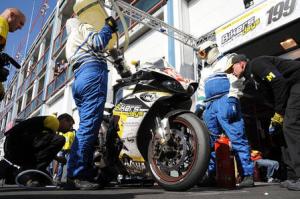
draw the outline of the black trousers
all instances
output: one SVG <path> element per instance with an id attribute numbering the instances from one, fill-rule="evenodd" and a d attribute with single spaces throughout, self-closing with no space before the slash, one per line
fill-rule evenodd
<path id="1" fill-rule="evenodd" d="M 295 84 L 291 87 L 289 99 L 288 99 L 286 111 L 284 117 L 283 132 L 287 146 L 287 150 L 288 154 L 289 157 L 284 159 L 285 163 L 295 172 L 297 178 L 300 178 L 300 82 Z"/>
<path id="2" fill-rule="evenodd" d="M 23 133 L 15 133 L 9 134 L 6 138 L 4 145 L 5 158 L 15 164 L 20 166 L 22 170 L 31 169 L 35 169 L 43 171 L 46 171 L 46 168 L 55 157 L 57 153 L 61 150 L 65 142 L 65 137 L 53 133 L 47 132 L 48 133 L 40 132 L 25 132 Z"/>

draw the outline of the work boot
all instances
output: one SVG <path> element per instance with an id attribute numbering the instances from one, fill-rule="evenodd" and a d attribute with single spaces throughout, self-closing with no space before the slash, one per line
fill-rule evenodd
<path id="1" fill-rule="evenodd" d="M 300 178 L 297 180 L 293 182 L 295 183 L 291 183 L 286 187 L 290 190 L 297 191 L 300 191 Z"/>
<path id="2" fill-rule="evenodd" d="M 253 187 L 254 185 L 254 183 L 253 176 L 244 176 L 243 180 L 239 183 L 239 187 Z"/>
<path id="3" fill-rule="evenodd" d="M 103 188 L 100 184 L 88 181 L 89 180 L 72 179 L 68 178 L 67 181 L 68 186 L 67 189 L 72 189 L 89 190 L 97 190 Z"/>
<path id="4" fill-rule="evenodd" d="M 288 188 L 289 185 L 295 183 L 296 181 L 297 180 L 290 179 L 288 180 L 286 180 L 280 183 L 280 187 L 283 188 Z"/>
<path id="5" fill-rule="evenodd" d="M 201 182 L 200 180 L 197 184 L 198 187 L 215 187 L 217 185 L 216 180 L 214 175 L 211 175 L 205 174 L 201 180 Z"/>

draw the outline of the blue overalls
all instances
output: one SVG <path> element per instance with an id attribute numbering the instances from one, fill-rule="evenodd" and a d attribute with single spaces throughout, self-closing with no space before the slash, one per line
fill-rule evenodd
<path id="1" fill-rule="evenodd" d="M 229 99 L 228 95 L 230 87 L 230 83 L 226 73 L 219 73 L 209 77 L 205 81 L 205 92 L 207 104 L 204 113 L 203 117 L 204 121 L 208 128 L 211 134 L 210 139 L 211 147 L 213 147 L 215 142 L 218 138 L 218 136 L 224 132 L 229 138 L 231 142 L 233 151 L 235 152 L 238 163 L 240 164 L 243 170 L 243 176 L 248 176 L 253 175 L 253 163 L 250 158 L 250 150 L 247 138 L 246 138 L 244 126 L 244 122 L 242 118 L 240 106 L 238 98 L 230 97 L 231 103 L 232 101 L 237 105 L 233 108 L 236 108 L 236 114 L 235 118 L 230 118 L 228 114 L 230 109 L 232 109 L 231 104 L 228 100 Z M 208 169 L 209 173 L 214 173 L 216 169 L 215 162 L 215 152 L 211 152 L 211 157 Z"/>
<path id="2" fill-rule="evenodd" d="M 91 180 L 94 176 L 93 163 L 93 157 L 94 149 L 102 120 L 103 114 L 107 93 L 108 72 L 106 60 L 94 56 L 89 52 L 84 53 L 86 54 L 79 55 L 78 62 L 80 66 L 75 71 L 75 79 L 72 88 L 73 97 L 78 109 L 80 119 L 79 128 L 75 135 L 75 139 L 72 145 L 67 167 L 68 178 L 74 178 L 87 180 Z M 95 45 L 94 49 L 98 49 L 100 51 L 104 49 L 111 37 L 112 32 L 109 26 L 105 25 L 100 32 L 93 36 L 93 40 Z"/>

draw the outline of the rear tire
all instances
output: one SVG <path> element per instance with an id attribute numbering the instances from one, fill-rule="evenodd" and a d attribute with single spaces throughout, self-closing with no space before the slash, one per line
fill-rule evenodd
<path id="1" fill-rule="evenodd" d="M 195 185 L 204 175 L 208 166 L 210 153 L 209 140 L 209 134 L 207 129 L 203 122 L 193 113 L 185 113 L 176 116 L 170 123 L 171 132 L 174 133 L 174 142 L 177 142 L 177 146 L 169 154 L 161 155 L 163 152 L 158 149 L 162 146 L 154 139 L 151 140 L 148 147 L 148 163 L 153 176 L 160 186 L 169 191 L 184 191 Z"/>

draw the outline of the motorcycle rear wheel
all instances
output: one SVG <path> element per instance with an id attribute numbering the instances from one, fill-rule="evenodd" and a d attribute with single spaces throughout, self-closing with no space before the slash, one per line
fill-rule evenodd
<path id="1" fill-rule="evenodd" d="M 210 153 L 209 140 L 209 134 L 207 129 L 203 122 L 192 113 L 185 113 L 176 116 L 170 123 L 170 128 L 173 135 L 174 142 L 171 140 L 171 145 L 166 147 L 173 148 L 175 150 L 168 153 L 163 152 L 159 143 L 154 139 L 151 140 L 148 147 L 148 162 L 152 175 L 160 186 L 169 191 L 184 191 L 195 185 L 204 175 L 208 166 Z"/>

